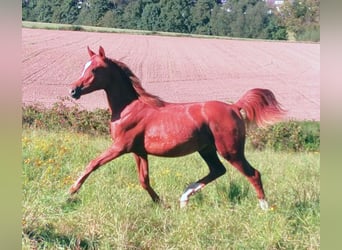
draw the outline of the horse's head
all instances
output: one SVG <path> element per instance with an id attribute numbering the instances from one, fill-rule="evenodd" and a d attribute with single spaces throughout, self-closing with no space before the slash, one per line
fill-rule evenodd
<path id="1" fill-rule="evenodd" d="M 81 77 L 73 83 L 71 85 L 70 95 L 75 99 L 79 99 L 81 95 L 82 95 L 101 89 L 105 89 L 108 82 L 108 75 L 109 73 L 106 61 L 106 59 L 104 50 L 100 45 L 98 54 L 94 53 L 89 47 L 87 47 L 90 59 L 85 65 Z"/>

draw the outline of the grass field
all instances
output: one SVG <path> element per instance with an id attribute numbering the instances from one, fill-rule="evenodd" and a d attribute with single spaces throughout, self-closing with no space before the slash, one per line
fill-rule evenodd
<path id="1" fill-rule="evenodd" d="M 260 209 L 254 191 L 244 177 L 227 164 L 227 174 L 210 184 L 200 193 L 192 197 L 186 209 L 179 209 L 178 200 L 187 184 L 205 175 L 208 170 L 201 158 L 196 154 L 180 158 L 164 158 L 150 157 L 150 173 L 152 185 L 170 208 L 167 209 L 152 203 L 148 194 L 139 185 L 134 162 L 132 155 L 125 155 L 107 164 L 92 174 L 75 197 L 70 199 L 67 193 L 68 189 L 88 162 L 110 144 L 108 137 L 96 137 L 68 132 L 52 132 L 24 129 L 22 136 L 23 177 L 22 226 L 22 249 L 319 249 L 320 243 L 320 153 L 294 153 L 266 151 L 249 151 L 245 154 L 251 163 L 262 172 L 265 190 L 271 207 L 266 213 Z"/>

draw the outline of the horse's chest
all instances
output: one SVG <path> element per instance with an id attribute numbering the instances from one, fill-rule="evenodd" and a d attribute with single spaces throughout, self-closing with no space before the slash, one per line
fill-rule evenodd
<path id="1" fill-rule="evenodd" d="M 110 125 L 110 130 L 111 136 L 113 140 L 124 140 L 129 141 L 131 140 L 136 136 L 134 135 L 140 133 L 136 130 L 138 130 L 140 126 L 137 126 L 137 124 L 133 122 L 131 123 L 126 123 L 119 121 L 115 122 L 112 122 Z"/>
<path id="2" fill-rule="evenodd" d="M 113 140 L 115 140 L 116 136 L 117 138 L 119 133 L 120 134 L 121 129 L 117 122 L 113 122 L 111 123 L 110 124 L 110 133 Z"/>

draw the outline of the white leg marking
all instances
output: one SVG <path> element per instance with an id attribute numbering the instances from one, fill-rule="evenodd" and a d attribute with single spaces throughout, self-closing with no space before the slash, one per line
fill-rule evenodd
<path id="1" fill-rule="evenodd" d="M 188 204 L 189 198 L 190 196 L 195 194 L 197 192 L 201 190 L 205 185 L 206 184 L 200 183 L 192 183 L 194 184 L 190 184 L 188 188 L 186 190 L 182 195 L 180 199 L 180 207 L 183 208 Z"/>
<path id="2" fill-rule="evenodd" d="M 259 202 L 259 204 L 262 210 L 268 210 L 269 206 L 268 207 L 268 202 L 266 200 L 262 199 L 260 199 Z"/>

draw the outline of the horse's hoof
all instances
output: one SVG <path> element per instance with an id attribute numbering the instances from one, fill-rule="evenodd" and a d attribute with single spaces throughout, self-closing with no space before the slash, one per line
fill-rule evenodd
<path id="1" fill-rule="evenodd" d="M 262 199 L 260 199 L 259 202 L 259 204 L 262 210 L 267 211 L 269 209 L 268 202 L 266 200 Z"/>
<path id="2" fill-rule="evenodd" d="M 71 186 L 69 190 L 69 194 L 72 195 L 76 194 L 78 190 L 78 188 L 77 187 Z"/>
<path id="3" fill-rule="evenodd" d="M 188 202 L 188 200 L 180 200 L 180 208 L 185 208 L 187 206 Z"/>
<path id="4" fill-rule="evenodd" d="M 164 209 L 170 209 L 171 207 L 170 205 L 166 203 L 162 198 L 161 200 L 158 196 L 158 199 L 153 199 L 154 204 L 159 206 Z"/>

